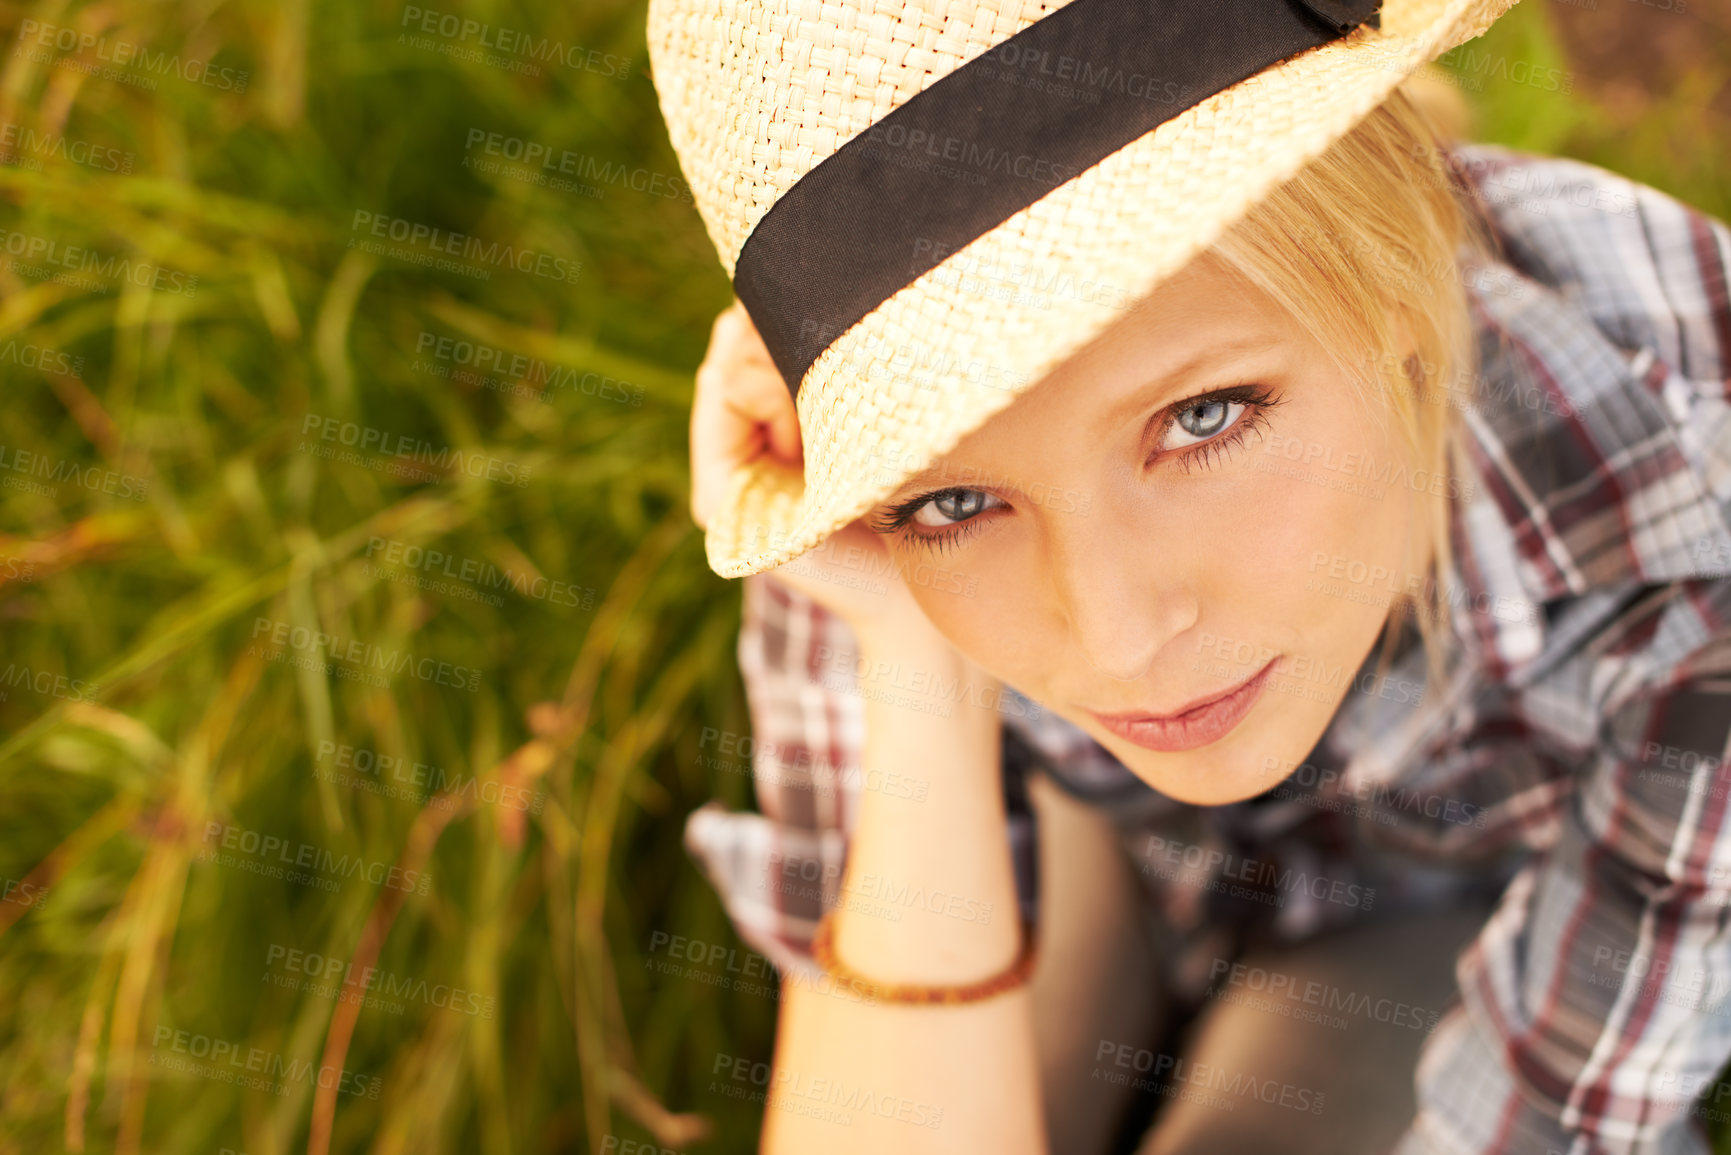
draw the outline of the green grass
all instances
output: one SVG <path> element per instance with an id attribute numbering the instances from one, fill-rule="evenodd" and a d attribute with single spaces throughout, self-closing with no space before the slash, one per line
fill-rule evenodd
<path id="1" fill-rule="evenodd" d="M 769 1056 L 776 1007 L 764 998 L 654 974 L 644 965 L 657 932 L 740 947 L 679 842 L 684 814 L 711 797 L 749 807 L 749 782 L 699 766 L 701 728 L 747 728 L 733 655 L 738 590 L 710 574 L 686 512 L 685 424 L 691 374 L 729 289 L 680 182 L 647 76 L 641 3 L 470 3 L 465 17 L 595 51 L 593 68 L 541 62 L 534 72 L 450 55 L 451 39 L 404 37 L 405 4 L 292 0 L 10 5 L 0 99 L 13 153 L 0 175 L 0 707 L 0 972 L 0 1152 L 510 1152 L 599 1150 L 608 1135 L 690 1150 L 752 1150 L 761 1109 L 710 1088 L 717 1055 Z M 1686 103 L 1627 140 L 1600 129 L 1591 105 L 1507 86 L 1477 95 L 1487 136 L 1618 166 L 1726 214 L 1725 159 L 1682 135 Z M 481 168 L 489 132 L 570 154 L 567 189 Z M 533 397 L 460 375 L 445 338 L 495 350 L 546 388 Z M 355 1006 L 309 986 L 307 955 L 337 960 L 332 986 L 377 966 L 382 1006 Z M 1542 10 L 1525 7 L 1492 33 L 1502 52 L 1552 53 Z M 401 251 L 366 252 L 356 213 L 430 230 Z M 66 53 L 17 37 L 27 19 L 92 37 Z M 385 440 L 424 447 L 421 478 L 389 473 Z M 479 239 L 468 268 L 427 267 L 454 233 Z M 268 1091 L 174 1068 L 183 1062 L 273 1078 Z M 295 640 L 323 633 L 339 655 L 317 670 Z M 318 864 L 323 885 L 270 875 L 286 859 Z M 346 748 L 397 761 L 370 772 L 336 764 Z M 453 987 L 474 1013 L 434 1006 Z M 308 1071 L 350 1072 L 330 1090 Z"/>

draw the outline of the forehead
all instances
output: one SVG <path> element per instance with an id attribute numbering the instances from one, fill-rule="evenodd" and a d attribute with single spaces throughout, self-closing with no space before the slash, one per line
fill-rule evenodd
<path id="1" fill-rule="evenodd" d="M 1152 380 L 1177 377 L 1194 363 L 1231 346 L 1269 345 L 1292 335 L 1293 325 L 1273 299 L 1205 253 L 1125 311 L 1123 317 L 1058 367 L 1030 391 L 1030 397 L 1044 384 L 1068 384 L 1112 370 L 1131 369 L 1135 375 Z"/>

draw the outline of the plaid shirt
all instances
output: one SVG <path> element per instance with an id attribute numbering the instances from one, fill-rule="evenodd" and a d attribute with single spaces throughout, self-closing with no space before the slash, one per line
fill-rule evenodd
<path id="1" fill-rule="evenodd" d="M 1260 941 L 1289 941 L 1391 911 L 1429 909 L 1477 893 L 1496 908 L 1456 966 L 1460 998 L 1436 1019 L 1417 1066 L 1418 1112 L 1395 1155 L 1706 1153 L 1705 1123 L 1731 1106 L 1699 1098 L 1731 1055 L 1731 634 L 1731 230 L 1660 193 L 1586 164 L 1464 144 L 1452 154 L 1462 185 L 1476 194 L 1499 249 L 1464 268 L 1481 358 L 1472 388 L 1431 399 L 1461 406 L 1473 476 L 1453 514 L 1454 563 L 1447 584 L 1454 653 L 1444 685 L 1428 685 L 1422 649 L 1408 642 L 1382 677 L 1367 658 L 1318 747 L 1258 798 L 1214 808 L 1181 804 L 1151 789 L 1084 733 L 1012 691 L 1001 701 L 1011 848 L 1023 912 L 1037 913 L 1036 829 L 1023 781 L 1034 766 L 1111 818 L 1143 884 L 1145 913 L 1177 941 L 1160 978 L 1180 997 L 1200 998 L 1219 962 Z M 771 576 L 747 578 L 739 649 L 755 734 L 749 762 L 762 814 L 726 812 L 714 801 L 689 816 L 685 843 L 720 893 L 739 933 L 787 974 L 814 974 L 808 944 L 819 914 L 837 901 L 860 789 L 912 789 L 862 770 L 863 705 L 853 673 L 854 640 L 839 620 Z M 1361 574 L 1314 566 L 1340 597 L 1387 597 Z M 706 750 L 711 766 L 746 766 Z"/>

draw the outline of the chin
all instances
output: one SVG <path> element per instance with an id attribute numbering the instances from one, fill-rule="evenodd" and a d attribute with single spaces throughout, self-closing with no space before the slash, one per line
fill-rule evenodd
<path id="1" fill-rule="evenodd" d="M 1162 794 L 1184 803 L 1202 806 L 1219 806 L 1246 800 L 1269 790 L 1280 781 L 1258 765 L 1222 766 L 1220 760 L 1207 758 L 1206 750 L 1180 756 L 1153 754 L 1133 747 L 1126 751 L 1112 750 L 1137 777 Z"/>

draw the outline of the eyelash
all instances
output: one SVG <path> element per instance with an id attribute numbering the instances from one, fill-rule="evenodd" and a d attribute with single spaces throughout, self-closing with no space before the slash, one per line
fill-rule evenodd
<path id="1" fill-rule="evenodd" d="M 1154 440 L 1158 445 L 1169 433 L 1179 414 L 1214 402 L 1245 405 L 1244 411 L 1228 430 L 1206 440 L 1163 454 L 1156 453 L 1144 461 L 1145 468 L 1162 457 L 1175 456 L 1174 466 L 1188 474 L 1199 465 L 1211 469 L 1225 453 L 1265 426 L 1269 413 L 1284 400 L 1283 396 L 1267 386 L 1245 383 L 1181 399 L 1167 407 Z M 967 487 L 950 487 L 921 494 L 868 519 L 869 527 L 880 534 L 898 536 L 943 554 L 978 529 L 985 519 L 981 514 L 936 531 L 913 530 L 909 523 L 922 507 L 942 496 L 977 491 Z"/>
<path id="2" fill-rule="evenodd" d="M 1255 384 L 1241 384 L 1182 400 L 1167 408 L 1165 419 L 1160 425 L 1156 444 L 1165 438 L 1180 413 L 1212 402 L 1241 403 L 1246 408 L 1230 429 L 1206 440 L 1172 452 L 1180 455 L 1174 465 L 1183 472 L 1189 473 L 1200 464 L 1204 467 L 1212 467 L 1226 451 L 1242 443 L 1252 433 L 1259 431 L 1266 423 L 1269 413 L 1284 400 L 1283 395 L 1266 386 Z M 1156 459 L 1151 456 L 1145 464 L 1150 464 Z"/>

